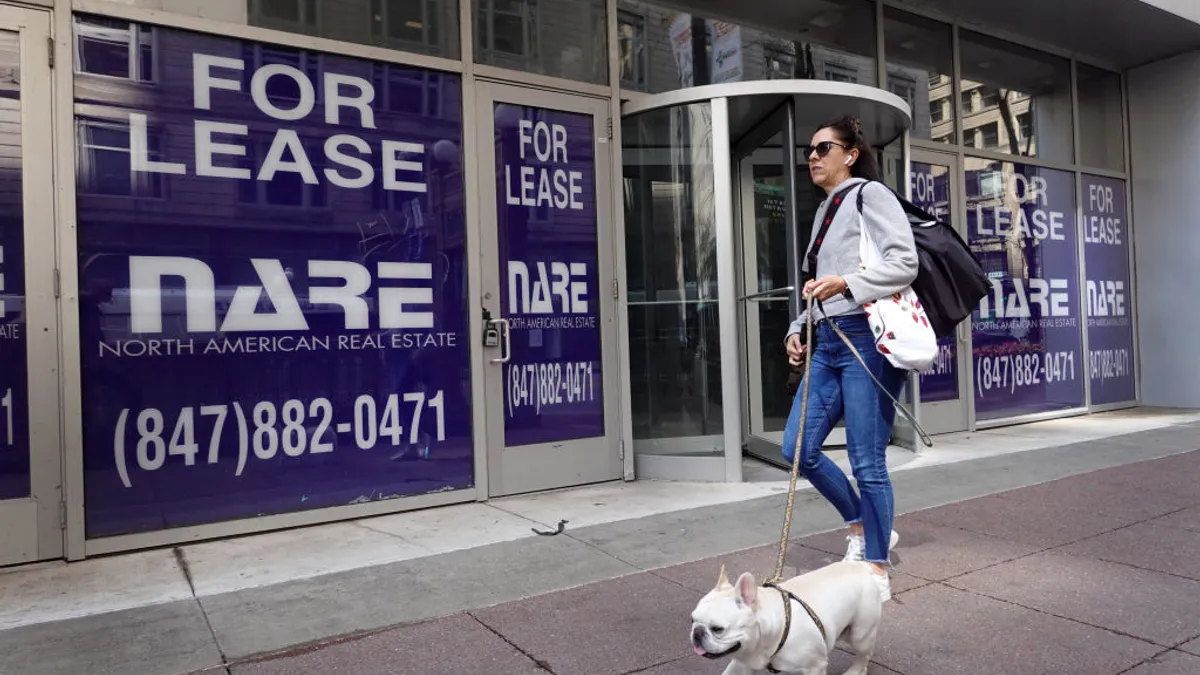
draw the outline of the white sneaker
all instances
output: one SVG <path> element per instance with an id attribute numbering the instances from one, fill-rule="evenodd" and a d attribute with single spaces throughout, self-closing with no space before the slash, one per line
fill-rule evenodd
<path id="1" fill-rule="evenodd" d="M 845 537 L 849 543 L 843 561 L 848 562 L 864 561 L 865 555 L 865 537 L 853 534 L 849 534 Z"/>
<path id="2" fill-rule="evenodd" d="M 890 577 L 887 575 L 881 575 L 875 574 L 872 570 L 871 574 L 879 590 L 881 602 L 886 602 L 891 599 L 890 582 Z"/>
<path id="3" fill-rule="evenodd" d="M 865 537 L 851 534 L 846 537 L 849 543 L 846 553 L 843 560 L 848 562 L 859 561 L 864 561 L 865 557 Z M 892 530 L 889 545 L 889 555 L 891 550 L 895 548 L 899 540 L 899 534 L 894 530 Z"/>

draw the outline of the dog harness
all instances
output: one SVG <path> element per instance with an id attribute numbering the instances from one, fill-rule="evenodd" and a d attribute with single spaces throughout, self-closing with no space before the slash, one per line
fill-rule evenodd
<path id="1" fill-rule="evenodd" d="M 793 593 L 781 587 L 776 582 L 765 582 L 763 586 L 776 590 L 783 596 L 785 612 L 785 627 L 779 644 L 772 656 L 772 660 L 783 648 L 786 643 L 790 630 L 792 618 L 791 602 L 794 601 L 804 608 L 818 629 L 823 639 L 827 641 L 824 625 L 812 608 L 803 600 Z M 769 660 L 766 669 L 772 673 L 781 673 L 782 671 L 776 669 Z"/>

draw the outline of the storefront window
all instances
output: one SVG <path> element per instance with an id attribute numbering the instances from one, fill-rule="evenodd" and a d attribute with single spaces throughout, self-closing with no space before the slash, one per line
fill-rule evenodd
<path id="1" fill-rule="evenodd" d="M 1079 112 L 1080 118 L 1080 163 L 1086 166 L 1123 172 L 1125 168 L 1123 111 L 1121 76 L 1117 73 L 1103 70 L 1080 63 L 1077 67 Z"/>
<path id="2" fill-rule="evenodd" d="M 966 186 L 968 242 L 991 279 L 992 289 L 972 315 L 976 418 L 986 420 L 1083 407 L 1087 364 L 1083 357 L 1078 280 L 1078 242 L 1075 221 L 1075 174 L 1013 163 L 966 158 Z"/>
<path id="3" fill-rule="evenodd" d="M 1134 373 L 1133 295 L 1130 268 L 1131 242 L 1127 219 L 1127 197 L 1125 181 L 1083 174 L 1082 179 L 1082 230 L 1084 239 L 1089 353 L 1088 371 L 1091 379 L 1091 403 L 1096 406 L 1134 401 L 1136 396 Z"/>
<path id="4" fill-rule="evenodd" d="M 913 125 L 910 132 L 913 137 L 941 142 L 954 142 L 953 70 L 953 54 L 951 29 L 949 25 L 909 14 L 891 7 L 884 7 L 885 52 L 887 61 L 888 89 L 906 100 L 913 112 Z"/>
<path id="5" fill-rule="evenodd" d="M 475 56 L 476 63 L 596 84 L 608 85 L 607 23 L 604 0 L 473 0 Z"/>
<path id="6" fill-rule="evenodd" d="M 963 145 L 1009 154 L 1071 164 L 1073 157 L 1070 69 L 1068 60 L 965 30 L 960 32 L 960 44 L 962 81 L 960 91 L 963 119 Z"/>
<path id="7" fill-rule="evenodd" d="M 714 192 L 711 139 L 711 111 L 708 103 L 648 112 L 623 120 L 627 285 L 634 439 L 650 441 L 685 437 L 718 436 L 714 451 L 722 449 L 721 346 L 719 340 Z"/>
<path id="8" fill-rule="evenodd" d="M 458 76 L 163 28 L 152 28 L 153 64 L 165 74 L 153 84 L 123 83 L 80 62 L 75 77 L 78 154 L 78 239 L 86 523 L 89 538 L 132 533 L 471 487 L 473 480 L 463 204 L 461 86 Z M 365 97 L 373 82 L 405 87 L 403 105 L 388 96 Z M 142 29 L 103 22 L 108 29 L 138 34 Z"/>
<path id="9" fill-rule="evenodd" d="M 458 3 L 439 0 L 247 0 L 247 11 L 250 25 L 337 40 L 448 58 L 460 57 Z"/>
<path id="10" fill-rule="evenodd" d="M 653 93 L 709 84 L 770 79 L 819 79 L 875 86 L 877 82 L 874 4 L 865 0 L 800 0 L 789 4 L 745 3 L 739 10 L 747 24 L 734 24 L 635 0 L 618 0 L 624 21 L 640 23 L 644 28 L 638 41 L 622 40 L 622 62 L 626 61 L 625 52 L 646 54 L 642 77 L 622 78 L 622 87 Z M 771 26 L 768 31 L 753 26 Z"/>

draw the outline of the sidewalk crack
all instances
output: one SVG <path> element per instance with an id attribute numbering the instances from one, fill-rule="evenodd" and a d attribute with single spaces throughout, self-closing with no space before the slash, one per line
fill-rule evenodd
<path id="1" fill-rule="evenodd" d="M 1150 663 L 1168 654 L 1178 650 L 1168 648 L 1149 657 L 1139 662 L 1134 664 L 1123 670 L 1118 672 L 1116 675 L 1123 675 L 1145 664 Z"/>
<path id="2" fill-rule="evenodd" d="M 554 675 L 554 672 L 548 662 L 537 658 L 485 622 L 480 619 L 470 610 L 464 613 L 470 617 L 486 630 L 493 634 L 523 656 L 528 659 L 541 670 Z"/>
<path id="3" fill-rule="evenodd" d="M 1136 640 L 1152 646 L 1169 650 L 1174 648 L 1167 645 L 1163 645 L 1152 640 L 1114 628 L 1097 625 L 1083 620 L 1030 606 L 1009 599 L 997 597 L 986 593 L 957 586 L 948 583 L 936 582 L 940 585 L 958 591 L 968 593 L 1044 615 L 1065 620 L 1094 629 Z"/>
<path id="4" fill-rule="evenodd" d="M 195 582 L 184 549 L 180 547 L 174 547 L 172 550 L 177 563 L 189 586 L 192 595 L 201 613 L 221 660 L 221 666 L 229 673 L 230 662 L 216 634 L 215 629 L 203 603 L 196 593 Z"/>
<path id="5" fill-rule="evenodd" d="M 498 504 L 491 502 L 485 502 L 484 505 L 508 515 L 524 520 L 530 523 L 544 527 L 553 527 L 554 525 L 550 523 L 545 523 L 520 513 L 509 510 Z"/>

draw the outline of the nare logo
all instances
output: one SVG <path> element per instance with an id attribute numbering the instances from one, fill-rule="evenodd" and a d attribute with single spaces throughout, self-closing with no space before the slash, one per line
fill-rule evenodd
<path id="1" fill-rule="evenodd" d="M 510 260 L 508 264 L 509 315 L 587 314 L 589 310 L 587 296 L 587 264 L 580 262 L 536 262 L 537 279 L 531 278 L 531 272 L 526 262 Z M 556 308 L 554 298 L 559 300 Z"/>
<path id="2" fill-rule="evenodd" d="M 1088 280 L 1086 284 L 1090 317 L 1126 317 L 1126 303 L 1125 284 L 1123 280 Z"/>
<path id="3" fill-rule="evenodd" d="M 991 280 L 992 292 L 980 300 L 979 309 L 982 321 L 992 318 L 1001 319 L 1028 319 L 1034 317 L 1033 308 L 1038 310 L 1037 316 L 1058 318 L 1071 316 L 1070 308 L 1069 283 L 1067 279 L 1013 278 L 1011 292 L 1006 293 L 1001 281 L 996 279 Z"/>
<path id="4" fill-rule="evenodd" d="M 163 333 L 163 278 L 168 277 L 182 278 L 186 297 L 184 314 L 186 331 L 203 333 L 218 331 L 217 302 L 218 293 L 213 269 L 201 260 L 185 257 L 130 256 L 131 329 L 134 334 Z M 279 259 L 254 258 L 250 260 L 261 283 L 236 286 L 219 328 L 220 332 L 247 332 L 302 331 L 310 329 L 288 273 Z M 346 261 L 313 260 L 306 263 L 309 279 L 341 280 L 341 286 L 315 286 L 307 288 L 307 302 L 311 305 L 335 305 L 341 308 L 346 330 L 370 328 L 370 305 L 365 297 L 374 281 L 370 272 L 364 265 Z M 381 287 L 376 291 L 380 329 L 430 329 L 434 327 L 433 311 L 406 311 L 405 305 L 428 305 L 433 303 L 432 283 L 414 287 Z M 376 267 L 376 279 L 432 281 L 432 265 L 425 263 L 379 262 Z M 274 311 L 257 312 L 264 290 Z"/>

